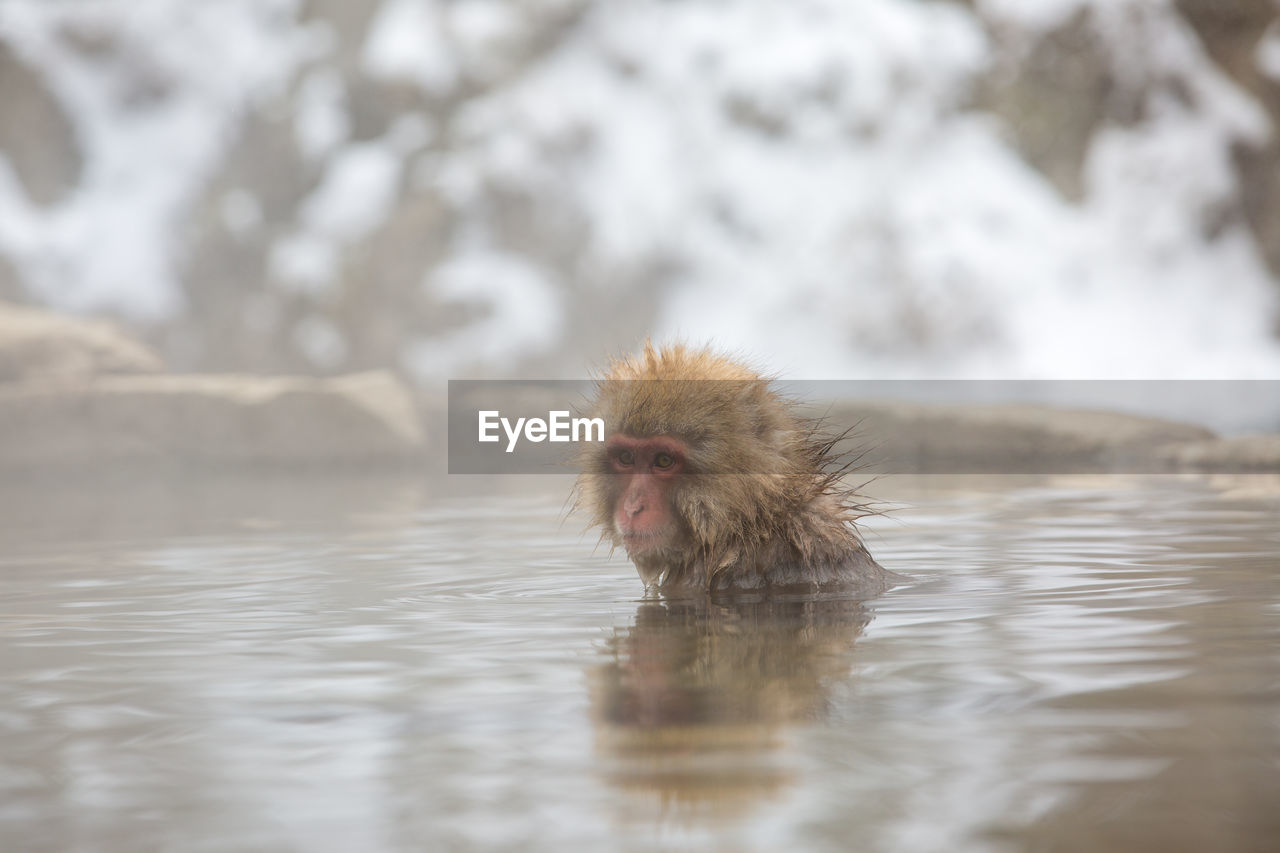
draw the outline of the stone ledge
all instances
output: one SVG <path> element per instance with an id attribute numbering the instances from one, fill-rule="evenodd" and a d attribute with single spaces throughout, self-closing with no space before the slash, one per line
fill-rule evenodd
<path id="1" fill-rule="evenodd" d="M 827 416 L 831 425 L 855 425 L 854 442 L 864 445 L 869 470 L 889 473 L 1066 473 L 1090 471 L 1155 472 L 1197 470 L 1280 470 L 1280 456 L 1274 449 L 1280 437 L 1265 436 L 1254 439 L 1219 439 L 1210 431 L 1198 426 L 1120 413 L 1069 409 L 1029 404 L 928 404 L 897 402 L 842 401 L 831 405 Z"/>
<path id="2" fill-rule="evenodd" d="M 1255 435 L 1177 444 L 1160 449 L 1160 454 L 1179 470 L 1240 473 L 1267 473 L 1280 472 L 1280 435 Z"/>
<path id="3" fill-rule="evenodd" d="M 425 436 L 408 389 L 388 372 L 371 372 L 330 379 L 236 375 L 179 375 L 100 376 L 77 386 L 51 387 L 29 383 L 0 385 L 0 468 L 63 469 L 106 464 L 159 462 L 240 466 L 265 465 L 337 464 L 402 459 L 421 452 Z"/>
<path id="4" fill-rule="evenodd" d="M 74 383 L 105 374 L 147 374 L 162 371 L 162 360 L 146 346 L 129 337 L 108 321 L 62 315 L 38 309 L 26 308 L 0 302 L 0 383 L 18 382 L 27 383 L 35 382 Z"/>

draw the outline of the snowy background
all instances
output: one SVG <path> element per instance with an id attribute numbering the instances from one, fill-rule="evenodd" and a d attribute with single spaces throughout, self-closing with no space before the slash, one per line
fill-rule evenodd
<path id="1" fill-rule="evenodd" d="M 716 341 L 792 377 L 1280 378 L 1280 25 L 1273 0 L 858 0 L 520 0 L 117 0 L 0 0 L 0 298 L 115 316 L 154 342 L 175 369 L 334 372 L 391 365 L 426 386 L 457 376 L 574 376 L 649 334 Z"/>

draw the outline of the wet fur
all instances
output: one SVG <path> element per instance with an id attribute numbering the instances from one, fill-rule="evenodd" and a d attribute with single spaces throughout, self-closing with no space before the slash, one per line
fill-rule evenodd
<path id="1" fill-rule="evenodd" d="M 647 343 L 639 356 L 613 362 L 598 388 L 591 415 L 605 418 L 607 435 L 619 432 L 634 436 L 676 435 L 690 447 L 685 470 L 671 500 L 682 529 L 671 545 L 635 561 L 646 582 L 656 582 L 664 592 L 840 591 L 863 596 L 877 595 L 901 579 L 875 563 L 854 529 L 855 520 L 870 513 L 843 477 L 856 460 L 835 450 L 842 436 L 826 436 L 817 422 L 795 416 L 792 405 L 771 389 L 769 378 L 712 351 L 676 345 L 659 349 Z M 587 512 L 616 548 L 623 545 L 612 519 L 617 489 L 608 457 L 594 444 L 581 457 L 582 471 L 576 485 L 576 507 Z"/>

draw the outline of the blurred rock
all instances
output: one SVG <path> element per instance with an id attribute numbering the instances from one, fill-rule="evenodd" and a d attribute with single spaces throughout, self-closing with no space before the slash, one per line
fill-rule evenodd
<path id="1" fill-rule="evenodd" d="M 82 166 L 82 159 L 71 124 L 61 106 L 47 88 L 41 76 L 18 57 L 4 41 L 0 39 L 0 103 L 3 107 L 4 119 L 0 123 L 0 154 L 8 161 L 30 200 L 38 205 L 47 206 L 61 199 L 78 181 Z"/>
<path id="2" fill-rule="evenodd" d="M 12 302 L 25 300 L 26 295 L 17 272 L 13 265 L 0 253 L 0 304 L 6 301 Z"/>
<path id="3" fill-rule="evenodd" d="M 1161 454 L 1178 468 L 1219 472 L 1250 473 L 1265 473 L 1280 472 L 1280 435 L 1256 435 L 1175 445 L 1162 449 Z"/>
<path id="4" fill-rule="evenodd" d="M 0 469 L 72 469 L 120 464 L 156 463 L 214 467 L 337 466 L 403 460 L 423 448 L 423 432 L 406 386 L 386 372 L 373 372 L 329 379 L 232 375 L 169 375 L 101 377 L 75 388 L 51 388 L 28 385 L 0 388 Z"/>
<path id="5" fill-rule="evenodd" d="M 1274 139 L 1262 146 L 1239 144 L 1233 150 L 1233 161 L 1240 178 L 1242 207 L 1244 215 L 1258 239 L 1259 249 L 1269 269 L 1276 275 L 1280 275 L 1280 169 L 1276 168 L 1280 160 L 1280 142 Z M 1280 316 L 1276 317 L 1277 328 L 1280 329 Z"/>
<path id="6" fill-rule="evenodd" d="M 1273 0 L 1176 0 L 1175 6 L 1199 37 L 1209 55 L 1233 80 L 1260 98 L 1275 116 L 1275 107 L 1280 107 L 1280 94 L 1275 80 L 1266 75 L 1260 65 L 1257 52 L 1260 43 L 1268 33 L 1268 29 L 1280 16 L 1280 9 Z"/>
<path id="7" fill-rule="evenodd" d="M 1097 130 L 1105 125 L 1128 126 L 1142 120 L 1154 95 L 1185 102 L 1190 96 L 1186 82 L 1176 73 L 1162 72 L 1151 56 L 1155 48 L 1141 39 L 1141 23 L 1132 22 L 1135 38 L 1124 40 L 1134 53 L 1121 55 L 1099 26 L 1094 12 L 1084 7 L 1064 23 L 1024 45 L 1027 33 L 986 21 L 995 47 L 990 68 L 978 87 L 974 105 L 998 115 L 1008 128 L 1012 141 L 1027 162 L 1047 177 L 1068 200 L 1083 199 L 1083 165 Z M 1265 68 L 1260 53 L 1264 38 L 1276 38 L 1275 28 L 1280 25 L 1280 8 L 1271 0 L 1176 0 L 1175 9 L 1195 33 L 1211 61 L 1266 110 L 1274 127 L 1280 120 L 1280 80 Z M 1206 229 L 1211 235 L 1222 226 L 1222 216 L 1244 215 L 1272 272 L 1280 273 L 1280 143 L 1273 132 L 1266 140 L 1237 140 L 1232 153 L 1238 182 L 1239 210 L 1206 212 Z"/>
<path id="8" fill-rule="evenodd" d="M 154 373 L 164 368 L 160 358 L 148 348 L 126 336 L 109 322 L 61 315 L 45 311 L 0 303 L 0 382 L 50 382 L 63 383 L 85 380 L 96 375 Z"/>
<path id="9" fill-rule="evenodd" d="M 1013 143 L 1027 162 L 1043 174 L 1067 198 L 1078 202 L 1084 195 L 1082 169 L 1096 128 L 1110 117 L 1116 84 L 1105 42 L 1095 30 L 1089 11 L 1083 9 L 1060 28 L 1050 31 L 1021 51 L 1006 43 L 996 51 L 992 67 L 978 87 L 976 105 L 999 116 L 1009 128 Z M 1012 34 L 993 32 L 996 43 L 1009 41 Z M 1132 121 L 1132 115 L 1117 116 Z"/>
<path id="10" fill-rule="evenodd" d="M 1274 126 L 1280 121 L 1280 82 L 1272 68 L 1269 74 L 1261 52 L 1264 39 L 1275 40 L 1280 22 L 1280 8 L 1271 0 L 1177 0 L 1176 7 L 1194 30 L 1209 56 L 1232 80 L 1254 96 L 1268 113 Z M 1273 273 L 1280 274 L 1280 171 L 1275 167 L 1280 160 L 1280 141 L 1273 132 L 1265 142 L 1238 142 L 1232 153 L 1240 187 L 1243 213 L 1256 236 L 1263 255 Z"/>
<path id="11" fill-rule="evenodd" d="M 1171 450 L 1187 443 L 1213 442 L 1213 433 L 1200 427 L 1151 418 L 1115 413 L 1065 409 L 1029 404 L 984 404 L 958 405 L 893 402 L 848 402 L 831 407 L 828 418 L 833 425 L 856 425 L 855 440 L 865 442 L 867 468 L 878 473 L 1068 473 L 1078 471 L 1166 471 L 1180 463 Z"/>
<path id="12" fill-rule="evenodd" d="M 120 463 L 151 462 L 238 466 L 262 463 L 322 465 L 400 459 L 421 448 L 424 434 L 408 388 L 387 372 L 371 372 L 330 379 L 236 375 L 165 375 L 159 358 L 108 323 L 0 304 L 0 383 L 0 426 L 0 468 L 73 468 Z"/>

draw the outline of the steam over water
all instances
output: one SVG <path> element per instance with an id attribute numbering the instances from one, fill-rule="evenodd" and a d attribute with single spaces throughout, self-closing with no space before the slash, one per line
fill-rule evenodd
<path id="1" fill-rule="evenodd" d="M 874 601 L 809 600 L 717 602 L 645 600 L 631 565 L 593 547 L 552 491 L 441 499 L 438 484 L 341 490 L 361 502 L 327 506 L 324 486 L 193 492 L 178 509 L 140 492 L 61 495 L 62 515 L 12 505 L 0 530 L 0 839 L 5 850 L 277 849 L 390 851 L 431 849 L 642 850 L 701 843 L 741 850 L 1271 850 L 1280 834 L 1280 578 L 1275 496 L 1263 479 L 1117 478 L 884 482 L 884 495 L 914 508 L 868 523 L 868 544 L 881 562 L 915 581 Z"/>

